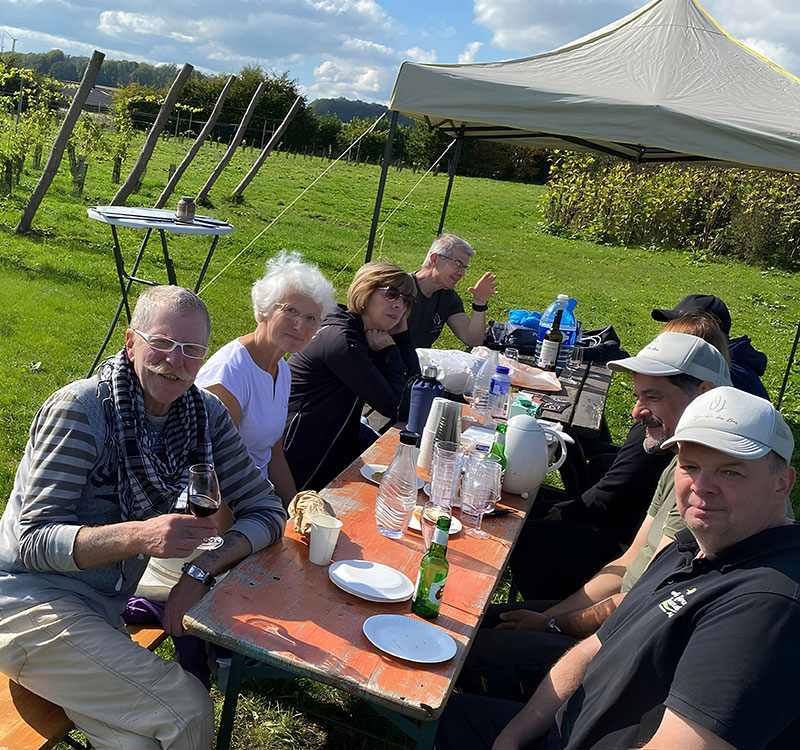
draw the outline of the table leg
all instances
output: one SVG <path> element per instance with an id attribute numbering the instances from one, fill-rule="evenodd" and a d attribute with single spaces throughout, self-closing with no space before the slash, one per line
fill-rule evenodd
<path id="1" fill-rule="evenodd" d="M 404 734 L 415 742 L 415 747 L 419 750 L 432 750 L 435 737 L 438 727 L 439 721 L 438 719 L 416 723 L 397 713 L 376 705 L 370 704 L 375 711 L 383 716 L 397 726 Z"/>
<path id="2" fill-rule="evenodd" d="M 175 287 L 177 284 L 176 276 L 173 263 L 169 255 L 166 241 L 165 232 L 162 228 L 157 231 L 159 231 L 168 279 L 169 283 Z"/>
<path id="3" fill-rule="evenodd" d="M 245 660 L 245 655 L 233 651 L 230 669 L 226 686 L 225 697 L 220 722 L 216 746 L 217 750 L 229 750 L 241 682 Z"/>
<path id="4" fill-rule="evenodd" d="M 198 293 L 200 286 L 208 267 L 216 246 L 219 239 L 219 235 L 214 235 L 210 249 L 195 285 L 194 292 Z"/>
<path id="5" fill-rule="evenodd" d="M 112 236 L 114 241 L 114 254 L 116 267 L 120 284 L 122 296 L 115 315 L 103 342 L 86 376 L 91 377 L 107 346 L 118 322 L 124 307 L 128 322 L 132 319 L 128 301 L 128 294 L 134 280 L 140 281 L 134 277 L 138 270 L 152 230 L 148 229 L 135 261 L 130 276 L 125 270 L 115 225 L 111 225 Z"/>

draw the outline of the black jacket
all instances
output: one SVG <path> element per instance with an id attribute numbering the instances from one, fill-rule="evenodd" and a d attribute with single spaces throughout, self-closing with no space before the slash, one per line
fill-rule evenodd
<path id="1" fill-rule="evenodd" d="M 394 336 L 395 344 L 376 352 L 369 349 L 361 317 L 341 308 L 327 317 L 306 348 L 289 358 L 292 382 L 287 429 L 284 442 L 285 454 L 298 489 L 319 489 L 350 464 L 362 452 L 363 444 L 359 437 L 360 416 L 365 402 L 388 418 L 396 418 L 406 382 L 416 360 L 416 355 L 407 332 Z"/>

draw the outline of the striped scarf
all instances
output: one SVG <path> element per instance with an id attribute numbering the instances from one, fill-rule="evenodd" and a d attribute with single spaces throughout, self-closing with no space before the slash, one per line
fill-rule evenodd
<path id="1" fill-rule="evenodd" d="M 107 385 L 106 412 L 112 421 L 111 437 L 118 451 L 118 485 L 122 521 L 143 520 L 157 514 L 170 512 L 179 494 L 186 485 L 188 466 L 197 463 L 212 463 L 212 455 L 205 406 L 199 390 L 193 386 L 170 406 L 162 434 L 164 456 L 158 455 L 153 449 L 141 385 L 124 348 L 116 356 L 106 359 L 98 370 L 99 383 Z"/>

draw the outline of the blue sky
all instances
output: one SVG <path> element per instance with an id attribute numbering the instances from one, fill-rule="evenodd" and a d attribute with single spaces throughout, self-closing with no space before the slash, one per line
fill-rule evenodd
<path id="1" fill-rule="evenodd" d="M 256 64 L 276 73 L 288 72 L 301 86 L 308 99 L 342 96 L 386 103 L 402 60 L 445 63 L 481 62 L 525 56 L 552 49 L 623 16 L 644 4 L 644 0 L 224 0 L 0 0 L 0 23 L 3 47 L 8 50 L 14 36 L 18 52 L 41 52 L 57 47 L 71 55 L 88 55 L 97 48 L 111 58 L 159 63 L 190 64 L 205 72 L 236 72 L 245 64 Z M 706 0 L 703 5 L 729 33 L 794 73 L 800 75 L 800 0 Z"/>

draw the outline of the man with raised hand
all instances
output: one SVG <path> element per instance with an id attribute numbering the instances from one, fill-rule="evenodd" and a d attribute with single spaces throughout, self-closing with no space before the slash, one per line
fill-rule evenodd
<path id="1" fill-rule="evenodd" d="M 513 700 L 527 700 L 555 662 L 581 639 L 595 632 L 642 573 L 656 551 L 672 541 L 683 524 L 675 509 L 674 470 L 677 459 L 673 456 L 661 476 L 647 512 L 630 547 L 618 557 L 605 565 L 593 578 L 561 601 L 532 601 L 491 607 L 462 670 L 459 684 L 466 692 Z M 727 363 L 717 348 L 710 343 L 693 335 L 668 331 L 661 334 L 635 356 L 609 363 L 617 371 L 632 373 L 636 402 L 631 415 L 643 425 L 645 450 L 661 453 L 663 445 L 672 434 L 683 411 L 696 397 L 717 386 L 730 384 Z M 579 558 L 586 552 L 577 539 L 573 546 L 563 551 L 563 558 Z M 529 571 L 545 578 L 551 571 L 543 560 L 538 571 Z M 539 530 L 544 536 L 548 522 L 539 521 Z M 713 340 L 725 343 L 715 325 L 718 335 Z"/>
<path id="2" fill-rule="evenodd" d="M 252 462 L 226 409 L 214 396 L 192 385 L 207 351 L 210 323 L 207 308 L 194 293 L 175 286 L 156 286 L 143 292 L 137 302 L 122 351 L 103 363 L 94 377 L 73 383 L 52 394 L 35 417 L 9 502 L 0 522 L 0 670 L 27 688 L 61 706 L 95 747 L 208 750 L 213 740 L 212 700 L 201 683 L 174 662 L 162 660 L 130 640 L 120 617 L 150 558 L 185 558 L 218 527 L 214 515 L 204 518 L 172 512 L 193 463 L 214 464 L 223 497 L 235 519 L 219 549 L 205 551 L 184 566 L 184 572 L 170 594 L 163 623 L 168 634 L 181 635 L 183 614 L 214 585 L 214 577 L 253 552 L 280 539 L 286 516 L 273 488 Z"/>
<path id="3" fill-rule="evenodd" d="M 495 274 L 487 272 L 468 290 L 473 296 L 471 317 L 466 314 L 462 300 L 455 290 L 456 285 L 466 273 L 470 260 L 474 255 L 474 250 L 467 242 L 452 234 L 442 234 L 434 240 L 421 269 L 411 274 L 417 286 L 417 296 L 408 319 L 408 329 L 415 348 L 431 348 L 446 323 L 460 340 L 469 347 L 483 344 L 486 325 L 486 313 L 489 298 L 496 293 L 497 282 Z"/>
<path id="4" fill-rule="evenodd" d="M 666 447 L 678 446 L 675 480 L 678 508 L 688 528 L 678 534 L 677 541 L 660 553 L 599 632 L 576 646 L 557 663 L 531 699 L 509 722 L 514 703 L 468 698 L 441 722 L 439 750 L 465 745 L 451 745 L 448 736 L 472 736 L 470 747 L 515 750 L 522 748 L 645 748 L 668 750 L 727 748 L 795 748 L 800 746 L 800 707 L 795 699 L 800 686 L 800 639 L 800 526 L 785 517 L 785 505 L 796 479 L 790 463 L 794 447 L 793 433 L 768 401 L 731 387 L 722 387 L 701 395 L 687 407 Z M 494 740 L 491 735 L 506 721 L 506 726 Z M 483 727 L 480 741 L 474 736 L 478 727 Z M 459 729 L 449 735 L 453 721 Z"/>

